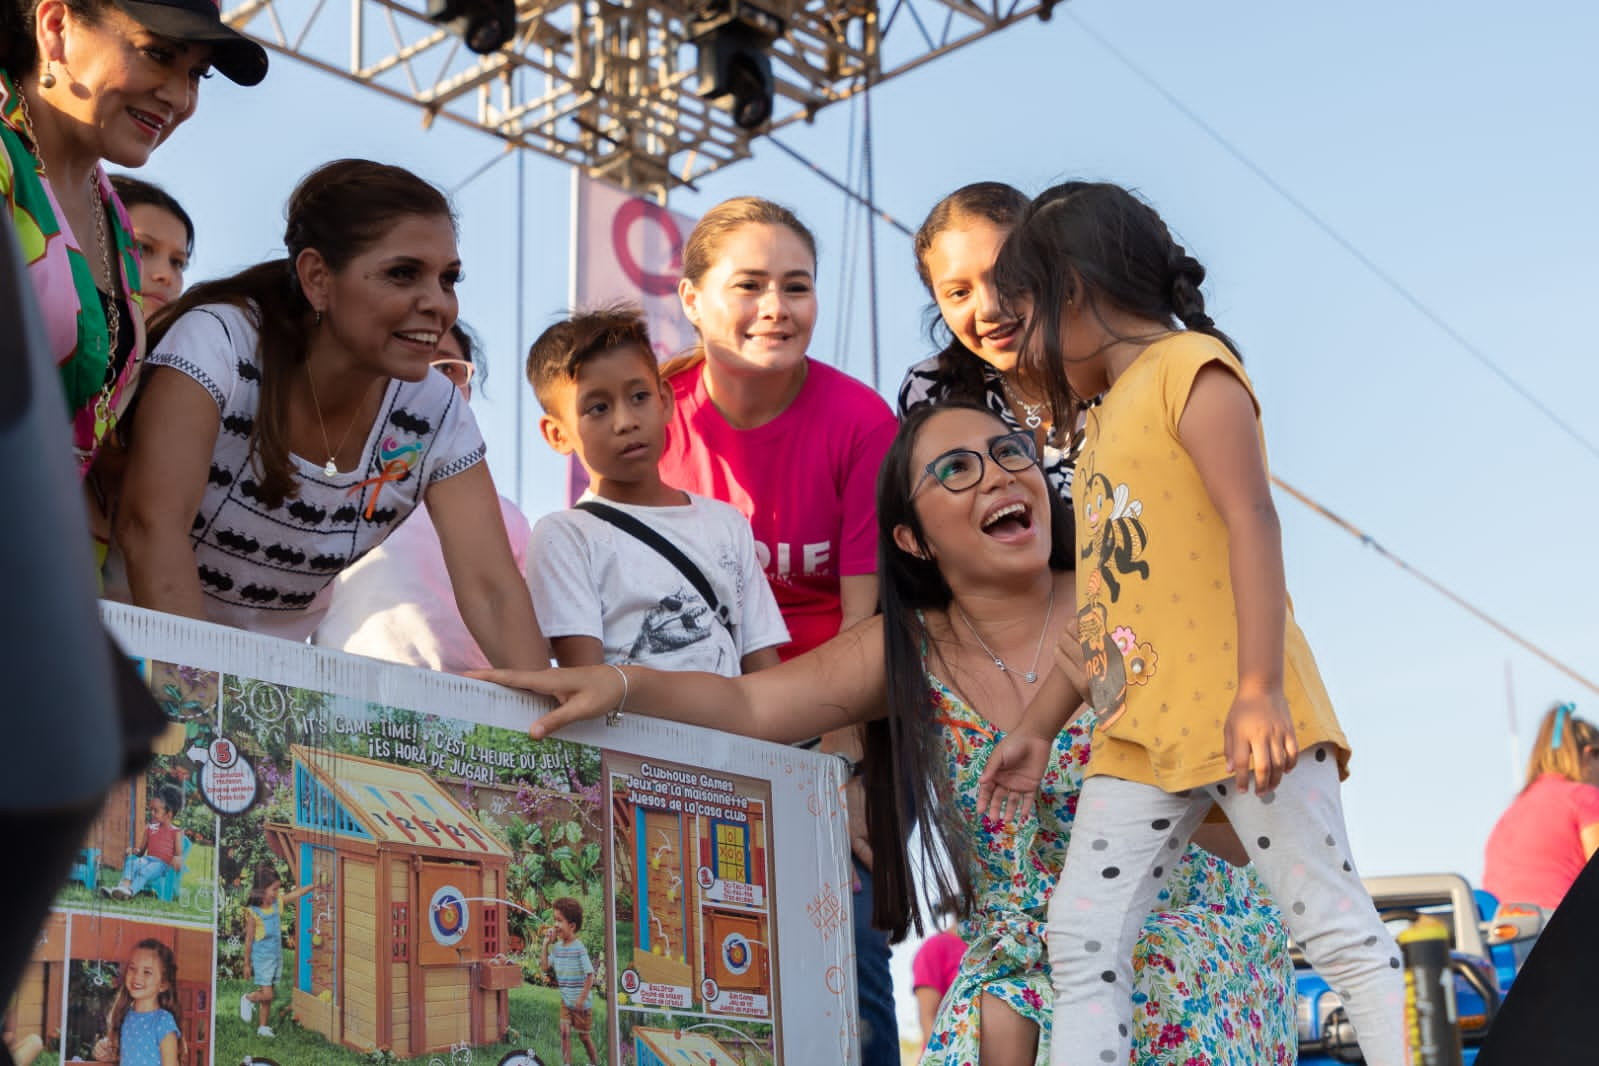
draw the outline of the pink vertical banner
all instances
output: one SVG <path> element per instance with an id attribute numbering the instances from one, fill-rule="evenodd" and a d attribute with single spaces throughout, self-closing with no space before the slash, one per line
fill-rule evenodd
<path id="1" fill-rule="evenodd" d="M 672 211 L 648 198 L 634 195 L 608 183 L 574 171 L 571 306 L 582 310 L 620 302 L 636 304 L 643 310 L 657 358 L 662 361 L 693 346 L 696 334 L 684 315 L 677 294 L 684 244 L 697 219 Z M 569 468 L 568 499 L 575 502 L 587 486 L 586 474 L 574 458 Z"/>

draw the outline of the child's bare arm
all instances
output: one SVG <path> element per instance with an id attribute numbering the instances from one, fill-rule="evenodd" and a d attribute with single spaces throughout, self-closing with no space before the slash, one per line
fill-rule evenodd
<path id="1" fill-rule="evenodd" d="M 1055 737 L 1084 706 L 1074 683 L 1059 667 L 1048 675 L 1015 729 L 995 746 L 979 779 L 978 809 L 997 819 L 1025 818 L 1032 808 L 1036 793 L 1048 768 Z"/>
<path id="2" fill-rule="evenodd" d="M 553 656 L 560 667 L 572 667 L 598 665 L 604 664 L 604 648 L 601 640 L 591 636 L 565 636 L 552 639 L 550 643 Z"/>
<path id="3" fill-rule="evenodd" d="M 253 911 L 246 907 L 244 914 L 244 947 L 242 952 L 244 977 L 247 982 L 252 978 L 252 949 L 255 939 L 255 917 Z"/>
<path id="4" fill-rule="evenodd" d="M 768 647 L 745 654 L 741 660 L 741 672 L 745 674 L 753 673 L 779 665 L 781 660 L 777 647 Z"/>
<path id="5" fill-rule="evenodd" d="M 161 1040 L 160 1047 L 161 1066 L 179 1066 L 179 1039 L 177 1033 L 169 1033 Z"/>
<path id="6" fill-rule="evenodd" d="M 325 877 L 302 886 L 282 895 L 280 898 L 282 903 L 287 903 L 296 901 L 308 894 L 326 888 L 328 883 Z"/>
<path id="7" fill-rule="evenodd" d="M 1254 401 L 1238 377 L 1222 365 L 1213 364 L 1198 371 L 1178 426 L 1179 434 L 1212 501 L 1228 530 L 1230 570 L 1238 620 L 1238 690 L 1226 724 L 1225 751 L 1238 788 L 1247 790 L 1252 771 L 1258 791 L 1271 791 L 1297 760 L 1297 745 L 1283 690 L 1287 601 L 1279 522 L 1272 499 Z"/>

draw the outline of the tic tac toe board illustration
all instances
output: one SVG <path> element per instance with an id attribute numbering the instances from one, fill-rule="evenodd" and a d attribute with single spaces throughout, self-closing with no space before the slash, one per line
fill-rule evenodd
<path id="1" fill-rule="evenodd" d="M 611 1066 L 675 1063 L 757 1066 L 859 1059 L 850 942 L 846 820 L 836 759 L 629 715 L 618 728 L 587 722 L 555 738 L 531 740 L 526 728 L 548 704 L 491 685 L 380 663 L 107 603 L 103 617 L 171 720 L 152 766 L 110 794 L 38 939 L 27 975 L 0 1023 L 8 1046 L 40 1050 L 36 1064 L 165 1062 L 174 1051 L 180 1066 L 298 1066 L 303 1063 L 534 1066 L 588 1062 L 583 1020 L 598 1060 Z"/>

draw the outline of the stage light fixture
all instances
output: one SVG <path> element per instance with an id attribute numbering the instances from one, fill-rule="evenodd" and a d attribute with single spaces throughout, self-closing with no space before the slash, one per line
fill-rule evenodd
<path id="1" fill-rule="evenodd" d="M 430 20 L 461 36 L 468 48 L 478 54 L 491 54 L 501 49 L 514 35 L 516 26 L 516 0 L 427 0 L 427 15 Z"/>
<path id="2" fill-rule="evenodd" d="M 699 17 L 690 23 L 690 39 L 698 48 L 698 95 L 730 109 L 735 125 L 744 130 L 756 130 L 771 120 L 774 103 L 774 84 L 770 54 L 771 45 L 785 30 L 784 18 L 766 9 L 738 0 L 720 0 L 702 9 Z"/>

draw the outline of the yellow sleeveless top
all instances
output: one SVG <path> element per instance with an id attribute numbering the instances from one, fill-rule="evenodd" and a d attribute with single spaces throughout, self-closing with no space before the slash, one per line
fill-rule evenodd
<path id="1" fill-rule="evenodd" d="M 1182 332 L 1149 345 L 1087 415 L 1086 435 L 1072 484 L 1078 559 L 1079 630 L 1092 705 L 1099 718 L 1087 772 L 1154 785 L 1172 793 L 1226 779 L 1224 725 L 1237 688 L 1237 617 L 1229 563 L 1227 530 L 1178 435 L 1178 426 L 1199 370 L 1214 363 L 1227 369 L 1255 396 L 1239 361 L 1222 343 L 1202 333 Z M 1346 773 L 1348 748 L 1311 653 L 1289 605 L 1286 624 L 1284 688 L 1301 752 L 1328 741 L 1337 746 L 1340 774 Z"/>

